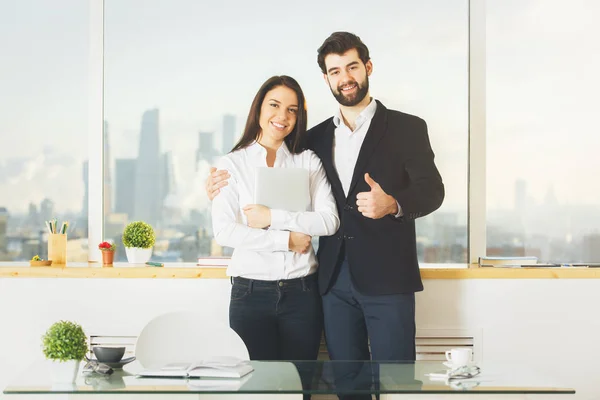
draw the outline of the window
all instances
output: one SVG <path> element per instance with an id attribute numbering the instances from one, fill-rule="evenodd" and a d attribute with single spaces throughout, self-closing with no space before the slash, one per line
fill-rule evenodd
<path id="1" fill-rule="evenodd" d="M 42 0 L 0 2 L 0 40 L 4 62 L 0 63 L 2 86 L 0 93 L 0 198 L 0 261 L 28 260 L 35 255 L 47 258 L 47 231 L 43 222 L 55 218 L 60 223 L 69 221 L 67 251 L 69 261 L 87 261 L 87 142 L 87 117 L 88 7 L 86 1 L 60 0 L 49 2 Z"/>
<path id="2" fill-rule="evenodd" d="M 264 80 L 273 75 L 286 74 L 295 77 L 302 86 L 308 101 L 309 127 L 333 115 L 337 105 L 324 82 L 316 62 L 317 48 L 330 33 L 337 30 L 355 31 L 370 48 L 375 71 L 371 78 L 371 94 L 389 107 L 420 116 L 427 121 L 437 163 L 446 184 L 447 195 L 442 209 L 418 222 L 419 258 L 425 262 L 466 262 L 466 220 L 468 115 L 467 111 L 468 5 L 466 0 L 440 1 L 435 4 L 407 1 L 371 3 L 365 14 L 365 2 L 356 0 L 346 2 L 341 13 L 325 10 L 322 2 L 312 0 L 297 4 L 278 3 L 276 7 L 260 2 L 236 1 L 214 2 L 208 7 L 202 2 L 184 0 L 152 2 L 105 0 L 105 115 L 110 157 L 107 161 L 110 176 L 104 181 L 113 203 L 105 210 L 105 233 L 117 241 L 127 221 L 142 219 L 151 224 L 157 232 L 157 242 L 153 258 L 169 261 L 193 261 L 199 256 L 228 254 L 213 243 L 209 203 L 204 193 L 204 181 L 215 158 L 230 150 L 242 131 L 252 98 Z"/>
<path id="3" fill-rule="evenodd" d="M 600 54 L 596 38 L 600 35 L 600 28 L 594 18 L 600 11 L 600 4 L 593 1 L 520 1 L 488 0 L 487 6 L 487 255 L 532 255 L 548 262 L 582 262 L 597 261 L 600 257 L 600 193 L 597 175 L 600 168 L 600 159 L 596 154 L 600 141 L 597 131 L 597 95 L 600 91 Z"/>

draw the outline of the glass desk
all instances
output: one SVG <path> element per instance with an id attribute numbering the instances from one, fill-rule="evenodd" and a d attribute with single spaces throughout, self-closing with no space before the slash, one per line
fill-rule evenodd
<path id="1" fill-rule="evenodd" d="M 320 395 L 325 394 L 381 394 L 381 400 L 411 397 L 418 395 L 435 395 L 436 400 L 442 394 L 456 400 L 460 395 L 485 394 L 496 394 L 512 398 L 529 398 L 536 394 L 553 394 L 574 395 L 575 389 L 560 386 L 550 378 L 537 376 L 532 371 L 518 370 L 518 366 L 504 367 L 481 367 L 481 374 L 469 379 L 441 380 L 430 378 L 429 373 L 448 370 L 442 363 L 428 361 L 406 362 L 373 362 L 297 361 L 283 362 L 253 361 L 254 371 L 240 379 L 197 379 L 139 378 L 135 375 L 143 368 L 136 362 L 126 365 L 124 370 L 116 370 L 110 377 L 94 373 L 84 374 L 80 372 L 74 385 L 53 386 L 51 382 L 50 364 L 46 362 L 36 363 L 3 390 L 6 399 L 17 399 L 21 395 L 31 395 L 70 394 L 69 398 L 81 398 L 91 394 L 93 399 L 103 398 L 100 394 L 108 396 L 140 395 L 178 395 L 192 395 L 196 398 L 208 395 L 237 394 L 241 398 L 273 398 L 265 395 L 289 399 L 302 398 L 302 394 Z"/>

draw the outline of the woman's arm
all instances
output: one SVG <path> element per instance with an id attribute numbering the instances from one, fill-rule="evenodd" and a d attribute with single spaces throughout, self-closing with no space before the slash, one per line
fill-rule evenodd
<path id="1" fill-rule="evenodd" d="M 335 202 L 330 185 L 328 181 L 320 159 L 310 150 L 310 176 L 309 181 L 312 211 L 300 212 L 291 212 L 283 210 L 271 209 L 271 230 L 287 230 L 299 232 L 313 236 L 329 236 L 334 234 L 339 227 L 339 219 Z"/>
<path id="2" fill-rule="evenodd" d="M 220 194 L 213 199 L 212 204 L 212 221 L 214 236 L 217 243 L 222 246 L 237 248 L 255 251 L 289 251 L 289 246 L 290 232 L 274 230 L 267 230 L 251 228 L 240 222 L 238 187 L 236 169 L 232 161 L 224 156 L 219 162 L 219 169 L 225 169 L 229 171 L 230 176 L 228 185 L 220 189 Z"/>

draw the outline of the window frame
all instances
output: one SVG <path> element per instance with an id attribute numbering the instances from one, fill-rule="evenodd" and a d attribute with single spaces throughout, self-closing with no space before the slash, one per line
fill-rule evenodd
<path id="1" fill-rule="evenodd" d="M 468 0 L 468 125 L 467 230 L 468 244 L 467 248 L 468 266 L 476 266 L 478 257 L 486 254 L 486 65 L 485 57 L 486 53 L 486 0 Z M 89 123 L 88 130 L 89 142 L 88 247 L 88 260 L 93 261 L 101 261 L 101 253 L 95 244 L 102 242 L 104 235 L 104 215 L 103 202 L 104 194 L 103 179 L 104 167 L 103 163 L 104 155 L 104 0 L 89 0 L 89 54 Z"/>

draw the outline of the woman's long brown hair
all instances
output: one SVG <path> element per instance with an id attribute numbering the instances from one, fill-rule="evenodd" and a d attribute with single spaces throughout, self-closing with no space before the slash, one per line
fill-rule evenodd
<path id="1" fill-rule="evenodd" d="M 294 154 L 301 153 L 306 147 L 306 138 L 307 114 L 304 95 L 300 86 L 296 80 L 286 75 L 270 77 L 261 87 L 255 96 L 250 109 L 243 134 L 241 138 L 231 151 L 235 151 L 247 147 L 259 138 L 261 132 L 261 128 L 259 122 L 262 104 L 267 93 L 276 87 L 283 86 L 291 89 L 296 93 L 298 101 L 298 110 L 296 123 L 293 130 L 284 140 L 290 152 Z"/>

